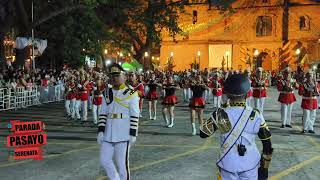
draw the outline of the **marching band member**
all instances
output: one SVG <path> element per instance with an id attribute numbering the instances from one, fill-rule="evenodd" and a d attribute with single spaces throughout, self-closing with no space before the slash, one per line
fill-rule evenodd
<path id="1" fill-rule="evenodd" d="M 83 74 L 80 79 L 79 90 L 81 103 L 80 107 L 82 111 L 82 119 L 81 123 L 85 123 L 83 122 L 87 121 L 88 105 L 89 93 L 88 89 L 92 88 L 91 87 L 90 83 L 85 74 Z"/>
<path id="2" fill-rule="evenodd" d="M 281 117 L 282 123 L 281 128 L 283 128 L 287 127 L 292 128 L 291 123 L 291 119 L 292 109 L 293 105 L 296 100 L 296 98 L 293 90 L 295 89 L 293 88 L 297 88 L 296 82 L 291 78 L 291 71 L 289 67 L 285 69 L 284 69 L 282 75 L 283 73 L 283 78 L 278 81 L 277 86 L 278 91 L 280 92 L 278 100 L 281 104 Z"/>
<path id="3" fill-rule="evenodd" d="M 213 74 L 213 76 L 210 86 L 212 90 L 213 100 L 213 107 L 220 107 L 221 105 L 222 89 L 222 79 L 219 79 L 219 72 L 217 71 L 216 70 Z"/>
<path id="4" fill-rule="evenodd" d="M 244 73 L 249 79 L 250 84 L 250 88 L 247 94 L 246 100 L 246 104 L 247 106 L 251 106 L 252 108 L 251 104 L 253 93 L 253 91 L 251 85 L 251 74 L 250 70 L 246 69 L 245 68 Z"/>
<path id="5" fill-rule="evenodd" d="M 163 85 L 163 89 L 165 90 L 165 95 L 162 105 L 163 103 L 163 112 L 162 110 L 164 121 L 165 119 L 165 126 L 170 128 L 173 127 L 174 123 L 174 108 L 178 101 L 177 100 L 177 96 L 175 95 L 175 91 L 178 89 L 180 89 L 174 82 L 173 78 L 170 74 L 167 78 L 167 82 Z M 170 122 L 169 123 L 167 114 L 169 114 L 170 118 Z"/>
<path id="6" fill-rule="evenodd" d="M 138 80 L 137 77 L 136 73 L 132 72 L 129 75 L 129 83 L 132 87 L 133 89 L 137 91 L 140 99 L 139 98 L 139 103 L 140 115 L 138 116 L 142 117 L 141 113 L 142 111 L 143 100 L 144 94 L 144 86 L 141 79 Z"/>
<path id="7" fill-rule="evenodd" d="M 316 116 L 316 110 L 318 109 L 318 105 L 317 96 L 319 96 L 319 94 L 317 88 L 317 83 L 314 79 L 313 74 L 314 73 L 310 71 L 306 73 L 306 79 L 304 83 L 299 87 L 299 93 L 302 97 L 302 101 L 301 106 L 303 110 L 303 120 L 302 125 L 303 123 L 303 128 L 302 133 L 306 133 L 307 132 L 311 133 L 315 133 L 313 127 L 315 122 Z"/>
<path id="8" fill-rule="evenodd" d="M 180 85 L 183 90 L 183 92 L 184 102 L 188 102 L 189 100 L 189 94 L 188 90 L 189 92 L 188 79 L 185 77 L 187 76 L 183 76 L 180 82 L 181 85 Z"/>
<path id="9" fill-rule="evenodd" d="M 267 83 L 268 82 L 263 76 L 263 70 L 260 66 L 258 69 L 257 67 L 256 73 L 253 77 L 252 81 L 252 85 L 254 101 L 255 106 L 263 115 L 264 105 L 265 99 L 267 95 L 266 91 Z"/>
<path id="10" fill-rule="evenodd" d="M 204 83 L 202 79 L 201 75 L 196 75 L 195 80 L 195 81 L 190 84 L 190 89 L 192 90 L 193 94 L 191 101 L 189 105 L 191 113 L 191 119 L 192 131 L 192 135 L 196 135 L 195 118 L 196 114 L 197 114 L 199 122 L 199 127 L 202 126 L 203 122 L 203 111 L 205 107 L 205 98 L 203 97 L 205 90 L 207 90 L 209 89 Z"/>
<path id="11" fill-rule="evenodd" d="M 262 114 L 258 110 L 248 106 L 246 106 L 245 99 L 250 87 L 250 82 L 247 75 L 237 74 L 229 76 L 224 84 L 224 89 L 230 101 L 229 107 L 225 108 L 216 108 L 209 119 L 200 128 L 200 138 L 206 138 L 212 135 L 216 130 L 220 131 L 221 148 L 220 152 L 220 156 L 216 164 L 219 168 L 218 179 L 229 180 L 247 179 L 254 180 L 266 180 L 268 177 L 268 170 L 272 155 L 273 150 L 271 142 L 271 134 Z M 255 142 L 255 137 L 257 134 L 262 142 L 263 148 L 263 155 L 261 156 Z"/>
<path id="12" fill-rule="evenodd" d="M 80 85 L 80 81 L 78 78 L 78 81 L 76 93 L 76 102 L 74 108 L 75 108 L 74 113 L 75 111 L 75 116 L 73 116 L 73 119 L 76 119 L 77 121 L 81 121 L 80 111 L 81 105 L 81 92 L 80 88 L 82 88 L 81 83 Z"/>
<path id="13" fill-rule="evenodd" d="M 92 93 L 93 91 L 94 81 L 95 80 L 91 79 L 91 75 L 88 73 L 86 77 L 88 81 L 87 87 L 88 99 L 88 106 L 89 110 L 92 110 L 93 104 L 93 95 L 92 97 L 93 93 Z"/>
<path id="14" fill-rule="evenodd" d="M 129 160 L 129 154 L 130 148 L 135 143 L 138 132 L 139 110 L 139 97 L 137 92 L 125 84 L 125 76 L 123 68 L 117 64 L 112 64 L 109 68 L 109 70 L 113 87 L 107 89 L 106 96 L 103 107 L 99 116 L 97 142 L 101 145 L 100 154 L 100 163 L 104 168 L 110 180 L 126 180 L 130 179 Z M 114 166 L 116 162 L 117 166 Z"/>
<path id="15" fill-rule="evenodd" d="M 157 101 L 159 97 L 159 95 L 157 91 L 157 87 L 158 87 L 162 86 L 157 82 L 155 78 L 156 78 L 155 74 L 152 73 L 149 82 L 147 84 L 147 86 L 149 90 L 147 94 L 146 99 L 148 100 L 149 118 L 151 120 L 156 120 L 156 111 Z"/>
<path id="16" fill-rule="evenodd" d="M 103 92 L 105 91 L 106 87 L 106 85 L 102 82 L 101 77 L 98 76 L 96 79 L 95 86 L 93 88 L 93 107 L 92 111 L 93 115 L 93 122 L 96 126 L 98 122 L 97 120 L 97 116 L 98 117 L 101 111 L 102 106 Z"/>
<path id="17" fill-rule="evenodd" d="M 74 76 L 70 76 L 70 80 L 67 82 L 66 87 L 66 94 L 65 107 L 68 119 L 72 119 L 72 115 L 73 113 L 76 100 L 76 92 L 75 94 L 76 89 L 76 85 L 74 80 Z"/>

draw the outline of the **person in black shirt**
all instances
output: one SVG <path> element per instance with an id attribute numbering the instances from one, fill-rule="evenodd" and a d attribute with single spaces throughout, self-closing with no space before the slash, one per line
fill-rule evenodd
<path id="1" fill-rule="evenodd" d="M 151 120 L 156 120 L 156 109 L 157 101 L 159 97 L 159 93 L 157 91 L 157 87 L 159 87 L 161 86 L 157 81 L 155 78 L 156 77 L 155 74 L 151 74 L 151 78 L 147 84 L 146 85 L 148 86 L 149 90 L 147 94 L 146 98 L 148 101 L 149 116 Z"/>
<path id="2" fill-rule="evenodd" d="M 192 135 L 196 135 L 195 121 L 195 117 L 197 113 L 197 115 L 199 120 L 199 125 L 200 127 L 203 123 L 203 111 L 205 107 L 205 103 L 204 92 L 209 89 L 204 83 L 202 78 L 201 75 L 196 75 L 195 80 L 190 84 L 190 88 L 193 93 L 190 104 L 189 104 L 191 115 L 192 134 Z"/>
<path id="3" fill-rule="evenodd" d="M 165 95 L 163 103 L 163 117 L 165 121 L 165 126 L 170 128 L 173 127 L 174 123 L 174 108 L 176 103 L 177 105 L 178 99 L 177 101 L 177 96 L 175 95 L 175 91 L 178 89 L 180 89 L 174 82 L 173 78 L 170 74 L 167 79 L 167 81 L 163 86 L 164 92 L 165 90 Z M 169 123 L 167 115 L 169 112 L 170 118 L 170 123 Z"/>

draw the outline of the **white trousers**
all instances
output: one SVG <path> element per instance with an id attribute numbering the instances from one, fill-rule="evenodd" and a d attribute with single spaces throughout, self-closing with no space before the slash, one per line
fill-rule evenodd
<path id="1" fill-rule="evenodd" d="M 250 97 L 246 98 L 246 106 L 252 107 L 252 102 L 251 104 L 252 98 L 253 97 Z"/>
<path id="2" fill-rule="evenodd" d="M 261 113 L 262 114 L 264 109 L 264 105 L 265 99 L 264 97 L 260 98 L 254 98 L 254 102 L 255 108 L 257 108 Z"/>
<path id="3" fill-rule="evenodd" d="M 100 155 L 100 162 L 103 167 L 105 170 L 109 179 L 112 180 L 128 180 L 130 179 L 129 160 L 129 149 L 130 151 L 129 143 L 128 141 L 122 142 L 112 143 L 106 142 L 104 141 L 101 146 Z M 115 164 L 115 162 L 114 164 L 113 157 L 115 161 L 118 168 L 117 170 Z"/>
<path id="4" fill-rule="evenodd" d="M 80 114 L 81 100 L 76 100 L 74 108 L 73 118 L 81 119 L 79 118 L 81 118 Z M 75 113 L 75 117 L 74 115 Z"/>
<path id="5" fill-rule="evenodd" d="M 257 167 L 251 170 L 239 173 L 233 173 L 226 171 L 225 172 L 222 168 L 221 171 L 222 180 L 258 180 L 258 165 Z"/>
<path id="6" fill-rule="evenodd" d="M 192 98 L 193 94 L 192 90 L 190 89 L 192 88 L 188 88 L 188 100 L 190 100 Z"/>
<path id="7" fill-rule="evenodd" d="M 97 124 L 97 117 L 99 117 L 99 113 L 100 115 L 102 105 L 93 105 L 92 113 L 93 115 L 93 123 L 96 124 Z"/>
<path id="8" fill-rule="evenodd" d="M 313 128 L 315 122 L 316 116 L 316 109 L 314 110 L 303 109 L 303 126 L 304 130 L 308 131 L 309 130 L 313 130 L 311 131 L 315 130 Z"/>
<path id="9" fill-rule="evenodd" d="M 291 104 L 285 104 L 281 103 L 281 116 L 282 124 L 285 125 L 291 125 L 291 118 L 293 103 Z"/>
<path id="10" fill-rule="evenodd" d="M 88 108 L 88 101 L 81 101 L 81 105 L 82 115 L 82 120 L 85 121 L 87 120 Z"/>
<path id="11" fill-rule="evenodd" d="M 189 101 L 188 94 L 188 88 L 183 88 L 183 93 L 184 101 Z"/>
<path id="12" fill-rule="evenodd" d="M 213 107 L 215 107 L 220 108 L 221 106 L 221 96 L 214 96 L 213 94 Z"/>
<path id="13" fill-rule="evenodd" d="M 72 113 L 73 113 L 76 100 L 77 99 L 73 99 L 71 100 L 65 100 L 65 109 L 68 116 L 72 115 Z"/>
<path id="14" fill-rule="evenodd" d="M 60 85 L 56 85 L 55 87 L 55 91 L 53 92 L 55 92 L 55 96 L 54 100 L 56 101 L 60 101 L 61 97 L 61 89 Z"/>
<path id="15" fill-rule="evenodd" d="M 226 94 L 222 94 L 221 100 L 221 104 L 224 104 L 228 102 L 228 98 Z"/>
<path id="16" fill-rule="evenodd" d="M 89 96 L 88 101 L 88 108 L 91 110 L 93 107 L 93 96 Z"/>

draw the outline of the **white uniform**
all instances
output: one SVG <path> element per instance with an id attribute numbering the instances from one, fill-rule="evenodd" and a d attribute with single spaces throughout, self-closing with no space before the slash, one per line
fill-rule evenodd
<path id="1" fill-rule="evenodd" d="M 106 106 L 102 104 L 102 108 L 98 123 L 99 132 L 103 132 L 103 141 L 101 146 L 100 157 L 101 164 L 104 168 L 110 180 L 125 180 L 130 179 L 129 162 L 129 149 L 136 137 L 138 132 L 139 110 L 139 97 L 137 92 L 124 85 L 121 85 L 119 90 L 109 89 L 106 95 Z M 115 160 L 118 168 L 117 170 L 113 160 L 115 154 Z"/>

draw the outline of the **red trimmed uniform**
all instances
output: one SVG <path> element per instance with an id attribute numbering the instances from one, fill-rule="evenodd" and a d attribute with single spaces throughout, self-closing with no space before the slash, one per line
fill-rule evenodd
<path id="1" fill-rule="evenodd" d="M 165 92 L 165 96 L 164 99 L 162 103 L 164 105 L 173 106 L 178 103 L 178 100 L 176 94 L 175 96 L 176 85 L 174 84 L 168 84 L 170 85 L 165 85 L 164 88 Z"/>
<path id="2" fill-rule="evenodd" d="M 139 108 L 141 111 L 142 107 L 142 99 L 144 98 L 145 94 L 144 87 L 143 83 L 138 83 L 140 84 L 133 85 L 134 91 L 135 89 L 138 93 L 139 97 Z"/>
<path id="3" fill-rule="evenodd" d="M 280 94 L 279 95 L 278 100 L 280 103 L 287 104 L 291 104 L 295 102 L 296 100 L 296 98 L 293 89 L 295 86 L 292 82 L 288 82 L 291 84 L 287 84 L 289 83 L 282 79 L 280 80 L 279 80 L 277 84 L 277 88 Z M 288 87 L 288 85 L 290 86 L 292 87 Z"/>
<path id="4" fill-rule="evenodd" d="M 303 133 L 307 132 L 312 133 L 314 133 L 314 125 L 316 118 L 316 111 L 318 108 L 318 103 L 317 96 L 319 96 L 319 94 L 317 88 L 317 84 L 305 82 L 299 87 L 299 95 L 302 95 L 302 101 L 301 106 L 303 109 L 303 122 L 302 120 L 303 128 Z"/>
<path id="5" fill-rule="evenodd" d="M 310 110 L 314 110 L 318 108 L 317 93 L 316 94 L 315 89 L 316 89 L 313 84 L 310 84 L 306 82 L 299 86 L 299 95 L 303 96 L 302 97 L 302 99 L 301 108 Z"/>
<path id="6" fill-rule="evenodd" d="M 147 85 L 149 87 L 149 91 L 146 96 L 146 99 L 150 101 L 155 100 L 157 100 L 159 97 L 159 93 L 158 95 L 157 89 L 158 85 L 157 85 L 155 80 L 151 80 Z"/>
<path id="7" fill-rule="evenodd" d="M 205 99 L 203 98 L 204 92 L 206 89 L 199 85 L 195 85 L 190 87 L 193 93 L 193 95 L 191 99 L 191 101 L 189 105 L 190 108 L 195 109 L 204 109 L 205 107 Z"/>

